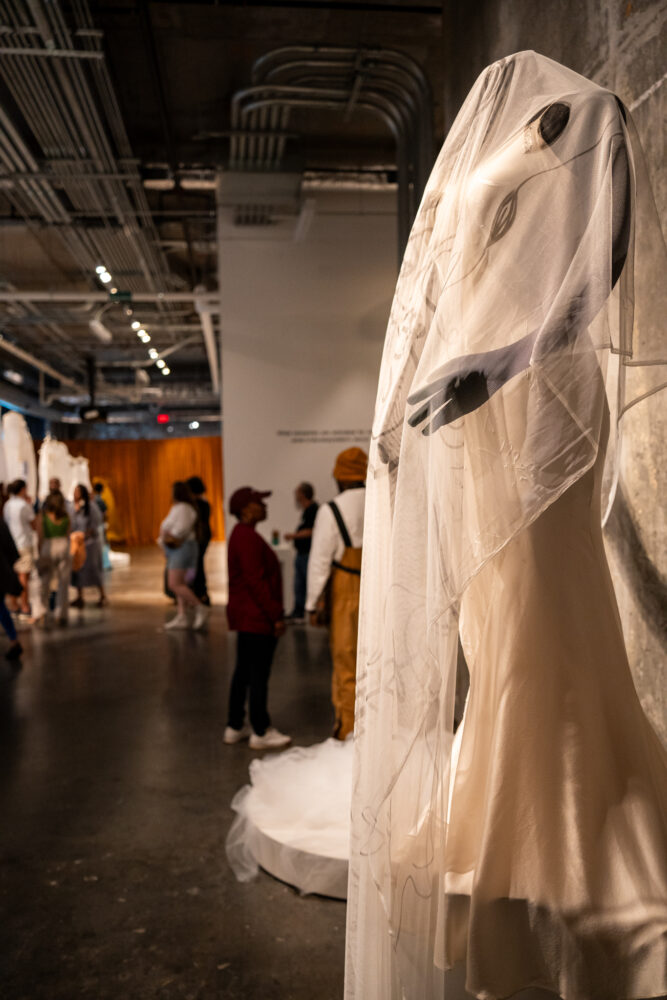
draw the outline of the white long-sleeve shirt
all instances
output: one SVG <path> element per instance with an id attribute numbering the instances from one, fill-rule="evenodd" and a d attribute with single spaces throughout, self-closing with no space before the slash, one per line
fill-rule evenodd
<path id="1" fill-rule="evenodd" d="M 328 503 L 324 503 L 319 506 L 314 526 L 308 565 L 306 610 L 313 611 L 330 575 L 332 561 L 341 559 L 344 549 L 344 544 L 336 520 Z M 336 497 L 335 501 L 350 536 L 352 547 L 362 547 L 366 488 L 356 488 L 344 491 Z"/>
<path id="2" fill-rule="evenodd" d="M 160 525 L 160 539 L 168 534 L 182 542 L 196 537 L 194 528 L 197 518 L 197 512 L 191 504 L 184 502 L 175 502 Z"/>

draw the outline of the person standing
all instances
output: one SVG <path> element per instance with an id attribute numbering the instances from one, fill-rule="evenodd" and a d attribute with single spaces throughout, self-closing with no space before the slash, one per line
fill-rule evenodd
<path id="1" fill-rule="evenodd" d="M 77 596 L 69 605 L 80 609 L 84 608 L 83 587 L 96 587 L 99 591 L 98 607 L 102 607 L 107 603 L 103 582 L 101 548 L 99 536 L 99 528 L 102 521 L 102 515 L 96 503 L 91 501 L 88 489 L 84 484 L 78 484 L 74 491 L 74 513 L 71 520 L 71 529 L 73 533 L 79 532 L 83 534 L 85 546 L 85 560 L 81 568 L 72 572 L 71 583 L 78 591 Z"/>
<path id="2" fill-rule="evenodd" d="M 228 545 L 229 597 L 227 609 L 229 628 L 238 633 L 236 663 L 230 690 L 228 723 L 223 736 L 224 744 L 235 744 L 248 737 L 251 749 L 279 749 L 291 743 L 291 738 L 272 727 L 267 707 L 269 677 L 277 640 L 285 632 L 281 571 L 277 556 L 256 530 L 256 525 L 267 518 L 265 498 L 271 495 L 270 491 L 261 492 L 247 486 L 235 491 L 229 501 L 230 512 L 239 520 L 231 534 Z M 244 725 L 246 695 L 249 702 L 250 727 Z"/>
<path id="3" fill-rule="evenodd" d="M 195 594 L 190 584 L 194 580 L 198 557 L 197 534 L 198 513 L 192 494 L 185 482 L 175 481 L 172 488 L 172 506 L 160 526 L 159 541 L 165 552 L 167 560 L 167 580 L 169 589 L 176 597 L 178 604 L 178 614 L 166 624 L 165 629 L 192 628 L 196 630 L 202 629 L 207 621 L 209 611 Z M 189 616 L 189 611 L 194 611 L 194 617 L 191 623 Z"/>
<path id="4" fill-rule="evenodd" d="M 13 596 L 20 595 L 22 588 L 19 578 L 14 568 L 20 556 L 9 528 L 3 519 L 0 519 L 0 623 L 10 641 L 10 645 L 4 655 L 9 660 L 19 660 L 24 649 L 18 639 L 16 628 L 11 615 L 5 604 L 5 597 L 8 593 Z"/>
<path id="5" fill-rule="evenodd" d="M 294 607 L 292 612 L 287 616 L 287 620 L 297 624 L 302 624 L 305 620 L 305 609 L 308 565 L 313 529 L 319 505 L 314 498 L 314 488 L 310 483 L 302 482 L 296 489 L 294 494 L 296 505 L 302 512 L 302 516 L 295 532 L 285 534 L 285 540 L 293 541 L 296 552 L 294 566 Z"/>
<path id="6" fill-rule="evenodd" d="M 306 607 L 313 625 L 318 624 L 318 605 L 323 601 L 326 590 L 330 584 L 330 645 L 332 660 L 332 700 L 335 716 L 334 736 L 342 741 L 353 731 L 356 681 L 356 660 L 366 476 L 368 459 L 366 453 L 358 447 L 352 447 L 338 454 L 333 472 L 339 491 L 335 501 L 320 506 L 315 522 L 308 568 Z"/>
<path id="7" fill-rule="evenodd" d="M 19 558 L 14 568 L 21 582 L 22 590 L 19 600 L 21 614 L 30 615 L 29 592 L 29 581 L 34 565 L 35 515 L 30 501 L 27 495 L 27 486 L 24 479 L 16 479 L 8 485 L 9 498 L 3 509 L 3 515 L 19 554 Z"/>
<path id="8" fill-rule="evenodd" d="M 192 590 L 203 604 L 209 606 L 211 602 L 208 594 L 204 563 L 205 554 L 212 537 L 210 522 L 211 507 L 205 496 L 206 486 L 199 476 L 191 476 L 186 482 L 194 499 L 198 514 L 198 555 L 195 576 L 192 585 Z"/>
<path id="9" fill-rule="evenodd" d="M 53 576 L 57 581 L 57 588 L 54 606 L 59 624 L 63 626 L 67 624 L 68 616 L 68 593 L 71 571 L 71 562 L 69 537 L 71 526 L 65 500 L 59 489 L 48 494 L 37 520 L 37 527 L 39 538 L 39 551 L 38 570 L 40 578 L 43 608 L 50 607 L 50 589 Z"/>
<path id="10" fill-rule="evenodd" d="M 104 571 L 108 571 L 113 568 L 109 556 L 109 548 L 106 531 L 108 515 L 108 506 L 102 495 L 104 490 L 104 485 L 101 481 L 93 483 L 94 501 L 99 509 L 102 516 L 99 532 L 100 542 L 102 557 L 102 567 Z"/>

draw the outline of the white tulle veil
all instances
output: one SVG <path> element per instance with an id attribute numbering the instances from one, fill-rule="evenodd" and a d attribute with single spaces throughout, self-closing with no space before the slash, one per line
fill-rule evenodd
<path id="1" fill-rule="evenodd" d="M 664 248 L 632 123 L 618 98 L 583 77 L 531 51 L 495 62 L 481 74 L 457 117 L 435 165 L 410 237 L 396 290 L 382 360 L 369 465 L 357 683 L 356 746 L 348 916 L 346 990 L 347 1000 L 425 1000 L 444 996 L 444 884 L 459 608 L 465 588 L 482 567 L 593 466 L 611 412 L 607 491 L 611 495 L 623 412 L 665 383 L 665 370 L 651 346 L 661 342 L 656 329 L 664 317 Z"/>

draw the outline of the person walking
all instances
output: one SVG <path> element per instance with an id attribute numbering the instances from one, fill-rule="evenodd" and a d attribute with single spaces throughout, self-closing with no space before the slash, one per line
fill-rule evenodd
<path id="1" fill-rule="evenodd" d="M 30 615 L 29 590 L 29 580 L 34 567 L 35 515 L 27 493 L 27 486 L 24 479 L 16 479 L 9 484 L 8 489 L 9 498 L 3 507 L 3 516 L 19 554 L 14 568 L 21 583 L 22 589 L 19 599 L 19 611 L 25 615 Z"/>
<path id="2" fill-rule="evenodd" d="M 353 731 L 356 682 L 356 663 L 360 584 L 367 462 L 367 454 L 356 446 L 338 454 L 333 472 L 339 491 L 335 501 L 320 506 L 314 525 L 308 571 L 306 605 L 312 625 L 318 624 L 318 604 L 324 601 L 325 592 L 330 586 L 330 645 L 332 660 L 332 700 L 335 716 L 334 737 L 343 740 Z"/>
<path id="3" fill-rule="evenodd" d="M 82 609 L 84 606 L 83 587 L 96 587 L 99 591 L 98 607 L 102 607 L 107 603 L 102 573 L 101 547 L 99 537 L 99 528 L 103 518 L 97 504 L 92 502 L 87 487 L 83 484 L 78 484 L 74 491 L 74 513 L 71 520 L 71 533 L 79 532 L 83 534 L 85 546 L 85 560 L 81 568 L 72 572 L 71 583 L 77 590 L 77 596 L 69 606 Z"/>
<path id="4" fill-rule="evenodd" d="M 292 541 L 296 550 L 294 565 L 294 606 L 292 612 L 287 616 L 286 621 L 301 625 L 305 620 L 305 611 L 308 563 L 314 524 L 318 509 L 318 505 L 314 498 L 314 488 L 310 483 L 302 482 L 295 490 L 294 496 L 296 505 L 302 512 L 301 519 L 294 533 L 285 533 L 285 541 Z"/>
<path id="5" fill-rule="evenodd" d="M 37 520 L 37 528 L 39 539 L 39 557 L 37 565 L 40 579 L 42 602 L 44 608 L 50 607 L 50 597 L 51 583 L 55 575 L 57 582 L 56 595 L 54 607 L 58 623 L 62 626 L 68 625 L 68 592 L 71 574 L 70 535 L 71 523 L 63 494 L 58 489 L 48 494 Z"/>
<path id="6" fill-rule="evenodd" d="M 230 511 L 238 520 L 230 536 L 228 547 L 229 595 L 227 614 L 230 629 L 237 632 L 236 663 L 230 690 L 228 723 L 223 736 L 224 744 L 234 744 L 249 738 L 250 749 L 279 749 L 289 745 L 291 738 L 272 727 L 267 707 L 269 677 L 277 640 L 285 632 L 281 571 L 277 556 L 256 530 L 256 525 L 266 519 L 267 511 L 265 500 L 272 493 L 257 491 L 249 486 L 234 491 L 229 504 Z M 250 727 L 244 725 L 246 696 L 249 702 Z"/>
<path id="7" fill-rule="evenodd" d="M 208 609 L 194 593 L 191 584 L 195 576 L 198 556 L 197 535 L 198 514 L 194 499 L 186 483 L 182 481 L 175 481 L 172 487 L 172 505 L 167 515 L 161 523 L 158 540 L 165 552 L 167 561 L 167 582 L 169 589 L 176 597 L 178 605 L 178 614 L 166 624 L 165 628 L 171 630 L 192 628 L 198 631 L 204 627 L 208 618 Z M 190 618 L 190 612 L 194 612 L 193 619 Z"/>
<path id="8" fill-rule="evenodd" d="M 211 602 L 208 594 L 204 563 L 204 557 L 212 536 L 210 521 L 211 507 L 205 496 L 206 486 L 199 476 L 191 476 L 186 482 L 194 499 L 198 514 L 198 535 L 197 539 L 198 551 L 196 570 L 192 587 L 193 591 L 203 604 L 209 606 Z"/>

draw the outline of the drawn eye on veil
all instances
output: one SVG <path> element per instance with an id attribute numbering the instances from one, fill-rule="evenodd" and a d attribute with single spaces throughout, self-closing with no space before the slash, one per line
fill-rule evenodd
<path id="1" fill-rule="evenodd" d="M 488 248 L 497 242 L 505 236 L 515 221 L 517 211 L 518 199 L 518 190 L 513 190 L 504 198 L 498 207 L 491 229 L 487 245 Z"/>

